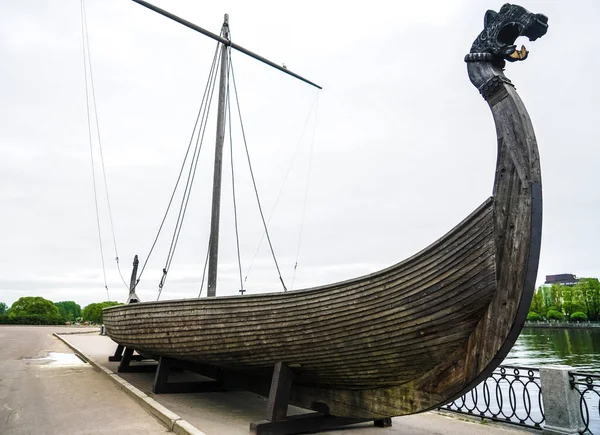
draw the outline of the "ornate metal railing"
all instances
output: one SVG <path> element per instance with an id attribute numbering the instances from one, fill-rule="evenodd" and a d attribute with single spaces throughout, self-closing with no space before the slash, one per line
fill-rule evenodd
<path id="1" fill-rule="evenodd" d="M 580 397 L 579 406 L 582 420 L 584 427 L 579 432 L 582 434 L 600 434 L 600 375 L 596 375 L 574 372 L 570 372 L 570 377 L 571 387 L 578 391 Z"/>
<path id="2" fill-rule="evenodd" d="M 443 410 L 461 413 L 495 421 L 499 421 L 537 429 L 541 429 L 545 418 L 543 409 L 539 369 L 527 367 L 518 367 L 505 365 L 499 367 L 491 376 L 467 393 L 441 408 Z"/>

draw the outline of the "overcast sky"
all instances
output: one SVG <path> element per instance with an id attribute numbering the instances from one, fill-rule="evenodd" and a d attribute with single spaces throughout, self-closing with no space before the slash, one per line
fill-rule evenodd
<path id="1" fill-rule="evenodd" d="M 156 4 L 218 34 L 225 13 L 229 13 L 233 41 L 323 86 L 322 92 L 234 51 L 233 62 L 246 134 L 265 214 L 271 216 L 270 231 L 285 282 L 296 289 L 354 277 L 394 264 L 428 245 L 454 226 L 491 194 L 496 155 L 495 129 L 488 106 L 469 82 L 463 59 L 482 27 L 485 10 L 501 8 L 502 1 L 437 1 L 303 2 L 154 0 Z M 55 301 L 72 299 L 83 305 L 106 299 L 96 225 L 87 125 L 79 0 L 0 0 L 0 300 L 10 304 L 22 296 L 42 296 Z M 157 230 L 184 155 L 217 43 L 127 0 L 85 0 L 100 129 L 119 257 L 127 281 L 134 253 L 145 259 Z M 540 148 L 544 195 L 544 226 L 538 285 L 546 274 L 569 273 L 599 277 L 600 203 L 596 170 L 600 157 L 597 136 L 600 94 L 597 77 L 600 4 L 597 0 L 521 2 L 525 8 L 549 16 L 549 33 L 535 43 L 524 42 L 530 51 L 529 60 L 506 67 L 530 113 Z M 195 297 L 198 293 L 207 244 L 215 126 L 209 125 L 186 220 L 162 298 Z M 264 242 L 253 262 L 262 232 L 237 124 L 234 117 L 233 133 L 243 270 L 248 293 L 282 289 Z M 218 295 L 235 294 L 239 290 L 229 169 L 225 163 Z M 110 299 L 123 301 L 128 293 L 118 276 L 96 139 L 94 143 L 102 236 Z M 144 300 L 155 300 L 173 226 L 171 218 L 144 274 L 137 293 Z M 305 214 L 304 193 L 309 179 Z"/>

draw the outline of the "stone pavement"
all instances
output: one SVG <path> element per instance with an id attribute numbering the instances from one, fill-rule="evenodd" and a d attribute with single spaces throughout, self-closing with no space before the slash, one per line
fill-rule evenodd
<path id="1" fill-rule="evenodd" d="M 186 394 L 166 394 L 154 395 L 151 391 L 154 373 L 124 373 L 119 376 L 203 432 L 207 435 L 248 435 L 250 422 L 264 420 L 266 398 L 249 392 L 240 391 Z M 452 417 L 435 412 L 394 418 L 392 428 L 376 428 L 370 423 L 351 426 L 339 430 L 320 432 L 324 435 L 386 435 L 413 434 L 436 435 L 472 435 L 479 434 L 502 435 L 515 435 L 529 433 L 512 426 L 489 423 Z M 99 365 L 116 373 L 118 363 L 108 362 L 108 356 L 114 353 L 116 345 L 109 337 L 97 335 L 70 335 L 61 337 L 82 352 L 84 356 Z M 306 412 L 290 405 L 289 414 Z"/>
<path id="2" fill-rule="evenodd" d="M 83 331 L 82 328 L 24 326 L 0 326 L 0 435 L 63 435 L 67 434 L 108 435 L 129 433 L 155 435 L 167 433 L 167 429 L 141 408 L 103 375 L 75 356 L 70 348 L 53 336 L 53 332 Z"/>

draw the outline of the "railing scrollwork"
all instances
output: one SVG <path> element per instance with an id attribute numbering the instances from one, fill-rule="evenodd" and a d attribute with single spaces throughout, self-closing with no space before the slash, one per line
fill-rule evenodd
<path id="1" fill-rule="evenodd" d="M 539 370 L 535 368 L 510 366 L 506 365 L 500 367 L 488 378 L 469 392 L 440 409 L 444 410 L 468 414 L 483 418 L 505 422 L 522 426 L 540 429 L 545 419 L 542 401 L 541 388 Z"/>
<path id="2" fill-rule="evenodd" d="M 571 387 L 575 389 L 579 394 L 580 398 L 579 405 L 583 427 L 579 432 L 582 434 L 600 434 L 600 375 L 596 375 L 584 373 L 571 372 L 570 377 Z"/>

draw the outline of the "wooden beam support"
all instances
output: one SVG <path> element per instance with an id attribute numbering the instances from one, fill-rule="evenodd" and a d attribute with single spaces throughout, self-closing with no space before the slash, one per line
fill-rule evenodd
<path id="1" fill-rule="evenodd" d="M 122 360 L 123 350 L 124 352 L 124 346 L 123 346 L 119 344 L 116 349 L 114 355 L 108 357 L 108 361 L 111 362 L 117 362 Z"/>
<path id="2" fill-rule="evenodd" d="M 384 418 L 375 420 L 371 419 L 338 417 L 321 413 L 311 413 L 292 416 L 288 417 L 287 414 L 293 378 L 293 372 L 284 362 L 277 362 L 274 367 L 267 403 L 266 420 L 250 423 L 250 435 L 289 435 L 308 432 L 313 433 L 337 428 L 348 425 L 374 421 L 374 427 L 391 427 L 391 418 Z"/>
<path id="3" fill-rule="evenodd" d="M 120 345 L 118 345 L 115 351 L 114 355 L 108 357 L 108 361 L 111 362 L 119 362 L 122 360 L 123 356 L 124 346 Z M 133 355 L 130 357 L 130 361 L 141 361 L 149 359 L 141 355 Z"/>
<path id="4" fill-rule="evenodd" d="M 266 415 L 266 419 L 270 421 L 280 421 L 286 418 L 293 376 L 291 369 L 284 363 L 277 362 L 274 367 L 270 390 L 267 404 Z"/>
<path id="5" fill-rule="evenodd" d="M 388 417 L 386 418 L 374 420 L 374 425 L 375 427 L 384 428 L 391 427 L 392 425 L 392 421 L 391 417 Z"/>
<path id="6" fill-rule="evenodd" d="M 202 381 L 191 381 L 169 382 L 169 373 L 172 371 L 181 371 L 177 361 L 169 358 L 160 357 L 152 389 L 153 394 L 166 394 L 189 393 L 211 392 L 222 391 L 226 390 L 223 384 L 220 380 Z"/>
<path id="7" fill-rule="evenodd" d="M 290 435 L 309 432 L 312 433 L 334 429 L 344 426 L 372 421 L 368 419 L 338 417 L 317 413 L 307 413 L 288 417 L 280 421 L 266 421 L 254 422 L 250 424 L 250 435 Z"/>
<path id="8" fill-rule="evenodd" d="M 151 372 L 155 370 L 156 366 L 155 364 L 135 365 L 131 365 L 131 361 L 144 361 L 149 359 L 139 354 L 133 355 L 134 349 L 129 348 L 125 346 L 124 351 L 117 348 L 117 350 L 113 356 L 109 357 L 109 361 L 120 361 L 117 371 L 118 373 L 145 372 Z M 118 357 L 117 353 L 121 352 L 123 354 Z"/>
<path id="9" fill-rule="evenodd" d="M 127 347 L 124 350 L 124 351 L 123 355 L 118 367 L 117 372 L 121 373 L 130 371 L 130 364 L 134 349 Z"/>

